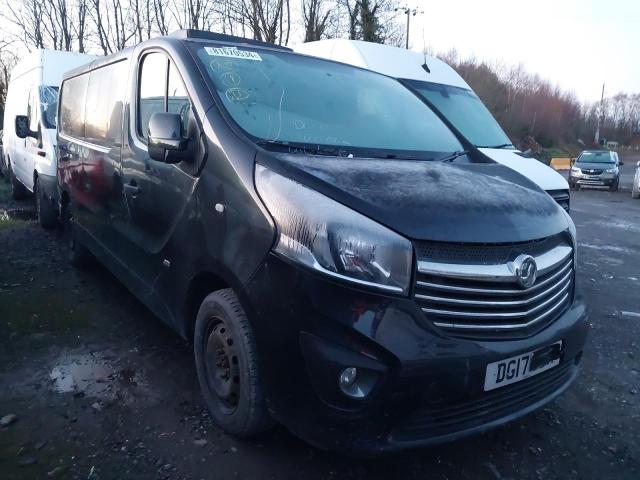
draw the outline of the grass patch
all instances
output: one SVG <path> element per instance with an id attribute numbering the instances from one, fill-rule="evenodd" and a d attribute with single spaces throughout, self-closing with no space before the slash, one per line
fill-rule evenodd
<path id="1" fill-rule="evenodd" d="M 24 227 L 28 223 L 24 220 L 9 218 L 5 211 L 0 210 L 0 230 L 6 230 Z"/>

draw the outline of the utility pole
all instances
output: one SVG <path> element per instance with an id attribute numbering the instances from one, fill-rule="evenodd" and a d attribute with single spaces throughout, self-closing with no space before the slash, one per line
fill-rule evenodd
<path id="1" fill-rule="evenodd" d="M 410 16 L 415 16 L 418 14 L 423 14 L 424 12 L 415 8 L 413 8 L 406 6 L 397 8 L 393 10 L 397 12 L 399 11 L 403 13 L 407 16 L 406 31 L 406 43 L 405 48 L 408 49 L 409 45 L 410 20 Z"/>
<path id="2" fill-rule="evenodd" d="M 594 142 L 598 145 L 599 145 L 600 135 L 600 130 L 601 118 L 604 119 L 603 102 L 604 97 L 605 83 L 603 83 L 601 97 L 600 105 L 598 114 L 597 119 L 597 127 L 595 135 Z"/>

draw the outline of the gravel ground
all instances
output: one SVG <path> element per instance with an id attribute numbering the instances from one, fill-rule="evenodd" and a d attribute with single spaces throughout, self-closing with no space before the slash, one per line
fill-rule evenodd
<path id="1" fill-rule="evenodd" d="M 579 231 L 579 285 L 591 308 L 592 331 L 585 350 L 582 373 L 571 388 L 546 408 L 488 434 L 433 448 L 414 450 L 367 460 L 351 459 L 316 450 L 279 428 L 251 441 L 239 441 L 222 433 L 210 420 L 200 397 L 190 347 L 160 323 L 102 267 L 79 272 L 67 265 L 67 244 L 58 232 L 45 232 L 35 224 L 30 202 L 15 203 L 9 200 L 7 185 L 0 181 L 0 476 L 7 479 L 32 478 L 152 478 L 191 479 L 209 478 L 312 479 L 444 478 L 465 479 L 640 479 L 640 235 L 640 201 L 631 200 L 628 183 L 637 158 L 626 157 L 622 192 L 588 191 L 572 192 L 572 213 Z M 2 211 L 17 209 L 7 217 Z"/>

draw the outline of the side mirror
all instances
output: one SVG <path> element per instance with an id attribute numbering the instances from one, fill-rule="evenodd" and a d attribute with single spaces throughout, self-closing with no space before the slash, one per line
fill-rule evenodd
<path id="1" fill-rule="evenodd" d="M 170 152 L 182 152 L 187 149 L 188 139 L 183 137 L 181 116 L 175 113 L 156 112 L 150 116 L 148 127 L 148 149 L 149 155 L 153 160 L 169 163 L 178 163 L 184 159 L 179 155 L 171 155 Z"/>
<path id="2" fill-rule="evenodd" d="M 23 139 L 29 137 L 37 138 L 37 132 L 34 132 L 29 129 L 29 121 L 27 116 L 23 115 L 17 115 L 15 118 L 15 128 L 16 136 Z"/>
<path id="3" fill-rule="evenodd" d="M 624 162 L 623 161 L 619 161 L 619 164 L 617 165 L 622 166 L 624 165 Z"/>

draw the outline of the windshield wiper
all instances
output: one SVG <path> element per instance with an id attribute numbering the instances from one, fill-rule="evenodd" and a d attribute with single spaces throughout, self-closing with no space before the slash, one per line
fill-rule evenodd
<path id="1" fill-rule="evenodd" d="M 292 143 L 275 140 L 265 140 L 256 142 L 258 146 L 267 147 L 276 147 L 289 153 L 295 154 L 299 153 L 311 155 L 321 155 L 341 157 L 345 157 L 349 156 L 349 152 L 343 149 L 336 147 L 307 144 Z"/>
<path id="2" fill-rule="evenodd" d="M 497 149 L 500 149 L 508 147 L 512 147 L 515 146 L 511 143 L 504 143 L 506 144 L 492 145 L 473 145 L 477 148 Z"/>
<path id="3" fill-rule="evenodd" d="M 457 151 L 443 157 L 437 159 L 437 161 L 446 162 L 451 162 L 460 157 L 465 155 L 469 153 L 469 151 L 467 150 L 463 150 L 461 151 Z"/>

